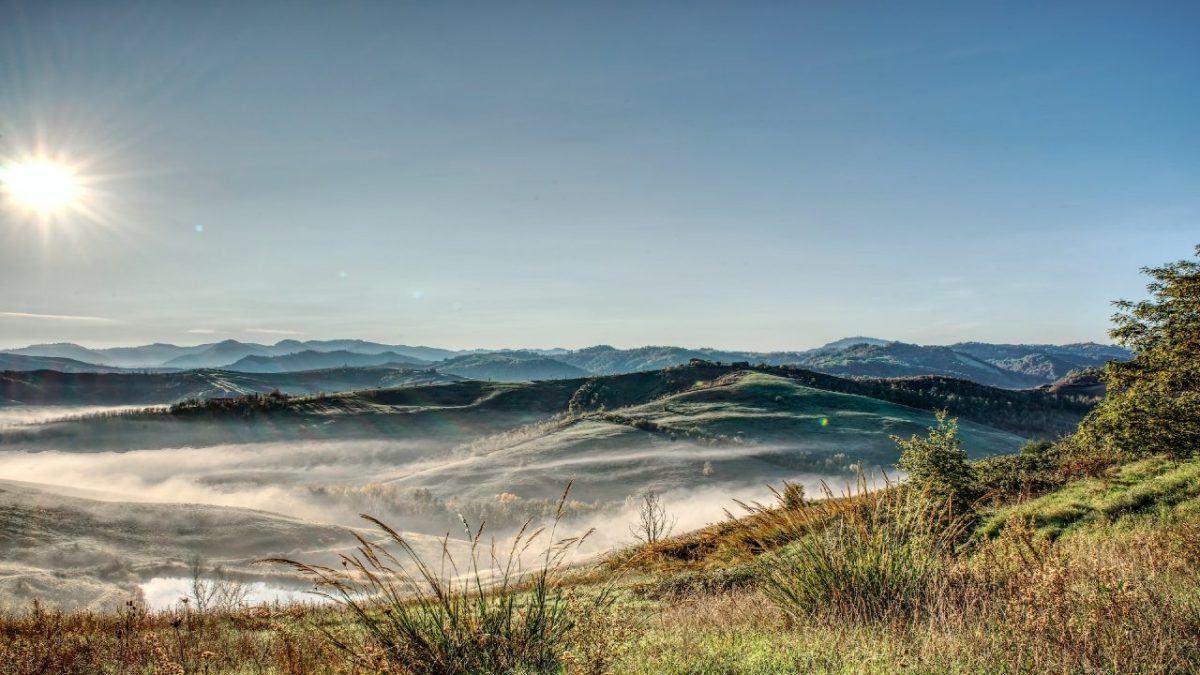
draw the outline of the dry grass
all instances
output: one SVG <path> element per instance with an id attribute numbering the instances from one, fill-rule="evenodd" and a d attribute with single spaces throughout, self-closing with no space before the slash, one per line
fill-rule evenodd
<path id="1" fill-rule="evenodd" d="M 328 632 L 327 639 L 355 665 L 364 669 L 413 674 L 428 673 L 456 674 L 560 671 L 578 613 L 602 611 L 610 604 L 611 594 L 603 587 L 591 596 L 590 603 L 570 602 L 561 581 L 571 556 L 588 535 L 555 539 L 570 490 L 570 483 L 561 495 L 553 521 L 544 528 L 532 529 L 529 521 L 502 547 L 497 541 L 485 546 L 483 524 L 473 531 L 464 519 L 463 523 L 472 546 L 464 561 L 455 558 L 444 539 L 440 561 L 427 561 L 404 536 L 374 517 L 363 516 L 386 535 L 378 542 L 356 533 L 359 544 L 354 554 L 341 555 L 341 570 L 282 559 L 267 561 L 289 565 L 311 578 L 324 595 L 342 607 L 358 630 L 351 640 Z"/>
<path id="2" fill-rule="evenodd" d="M 310 673 L 336 672 L 329 664 L 337 662 L 333 650 L 316 627 L 320 625 L 337 632 L 342 620 L 326 608 L 302 605 L 249 608 L 222 612 L 202 613 L 186 609 L 149 613 L 131 602 L 119 613 L 57 612 L 35 606 L 28 612 L 0 617 L 0 673 L 7 675 L 80 675 L 98 673 Z"/>
<path id="3" fill-rule="evenodd" d="M 1163 495 L 1163 503 L 1081 525 L 1053 540 L 1037 529 L 1031 518 L 1010 517 L 1000 533 L 963 540 L 952 521 L 946 521 L 945 542 L 929 541 L 938 532 L 906 517 L 925 512 L 901 501 L 899 490 L 845 496 L 797 508 L 751 505 L 752 516 L 646 548 L 642 569 L 668 575 L 674 584 L 657 581 L 656 588 L 683 589 L 683 593 L 641 593 L 661 600 L 642 640 L 618 671 L 647 673 L 740 672 L 966 672 L 1179 673 L 1200 672 L 1200 510 L 1194 501 L 1157 488 L 1156 473 L 1134 474 L 1140 482 L 1129 489 Z M 719 556 L 790 537 L 793 543 L 755 558 L 762 572 L 751 589 L 719 590 L 718 575 L 704 566 Z M 936 545 L 918 547 L 916 557 L 902 555 L 913 541 Z M 887 561 L 916 564 L 913 576 Z M 1044 508 L 1054 508 L 1057 493 L 1043 499 Z M 863 611 L 879 600 L 888 611 Z"/>
<path id="4" fill-rule="evenodd" d="M 781 528 L 790 527 L 789 544 L 758 558 L 762 590 L 791 616 L 800 619 L 831 612 L 852 623 L 905 618 L 920 610 L 942 580 L 946 561 L 952 557 L 954 547 L 966 531 L 966 521 L 956 515 L 951 503 L 922 491 L 892 485 L 874 493 L 868 491 L 865 479 L 860 479 L 857 493 L 838 500 L 825 485 L 826 499 L 802 508 L 747 507 L 753 512 L 777 519 Z M 778 495 L 782 506 L 785 495 Z"/>
<path id="5" fill-rule="evenodd" d="M 1036 541 L 1017 526 L 970 555 L 951 558 L 920 606 L 908 616 L 892 615 L 866 622 L 855 609 L 835 602 L 797 618 L 764 592 L 751 590 L 669 599 L 651 609 L 638 645 L 630 650 L 614 672 L 645 673 L 890 673 L 902 671 L 937 673 L 1200 673 L 1200 562 L 1195 555 L 1200 525 L 1183 521 L 1163 527 L 1155 524 L 1109 525 L 1064 542 Z"/>

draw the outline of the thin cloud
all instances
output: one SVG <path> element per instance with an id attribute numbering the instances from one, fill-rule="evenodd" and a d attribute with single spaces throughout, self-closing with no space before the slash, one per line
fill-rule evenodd
<path id="1" fill-rule="evenodd" d="M 96 323 L 120 323 L 115 319 L 103 317 L 73 315 L 39 314 L 35 313 L 13 312 L 0 312 L 0 317 L 23 319 L 58 321 L 91 322 Z"/>
<path id="2" fill-rule="evenodd" d="M 214 334 L 217 332 L 216 330 L 204 328 L 194 328 L 186 331 L 187 333 L 192 334 L 204 334 L 202 335 Z"/>
<path id="3" fill-rule="evenodd" d="M 249 333 L 277 335 L 300 335 L 304 333 L 298 331 L 278 329 L 262 328 L 248 328 L 244 330 Z"/>

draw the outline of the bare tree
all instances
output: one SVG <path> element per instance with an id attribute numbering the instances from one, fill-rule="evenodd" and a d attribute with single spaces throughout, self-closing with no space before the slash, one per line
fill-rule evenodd
<path id="1" fill-rule="evenodd" d="M 630 526 L 630 531 L 637 540 L 644 544 L 653 544 L 670 535 L 678 519 L 668 514 L 659 494 L 652 490 L 645 492 L 638 506 L 638 519 L 636 523 Z"/>
<path id="2" fill-rule="evenodd" d="M 197 556 L 190 560 L 191 588 L 190 601 L 194 603 L 195 610 L 201 613 L 213 610 L 231 610 L 244 604 L 250 589 L 241 581 L 227 576 L 223 568 L 219 565 L 207 570 L 201 558 Z"/>

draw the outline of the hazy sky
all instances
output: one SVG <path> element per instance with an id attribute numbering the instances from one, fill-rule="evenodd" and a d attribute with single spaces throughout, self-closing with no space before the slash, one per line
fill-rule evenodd
<path id="1" fill-rule="evenodd" d="M 801 348 L 859 333 L 922 342 L 1103 340 L 1113 299 L 1141 294 L 1138 267 L 1188 256 L 1200 237 L 1200 5 L 1186 2 L 724 2 L 720 3 L 74 2 L 0 0 L 0 157 L 11 166 L 40 148 L 77 167 L 89 210 L 43 222 L 0 202 L 0 346 L 52 340 L 95 344 L 348 337 L 460 347 L 674 344 L 759 349 Z"/>

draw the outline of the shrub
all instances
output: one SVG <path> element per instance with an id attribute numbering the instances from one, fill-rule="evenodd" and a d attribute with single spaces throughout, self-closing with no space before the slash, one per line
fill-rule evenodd
<path id="1" fill-rule="evenodd" d="M 784 481 L 783 488 L 779 493 L 778 497 L 781 507 L 787 509 L 798 509 L 803 508 L 806 503 L 804 487 L 802 485 L 788 481 Z"/>
<path id="2" fill-rule="evenodd" d="M 903 450 L 897 466 L 908 473 L 909 482 L 935 499 L 948 501 L 953 508 L 961 512 L 968 510 L 979 494 L 975 475 L 961 446 L 956 419 L 948 418 L 946 411 L 938 411 L 936 415 L 936 426 L 929 428 L 926 436 L 913 436 L 907 440 L 895 436 L 891 437 Z"/>
<path id="3" fill-rule="evenodd" d="M 976 477 L 978 488 L 994 501 L 1003 501 L 1015 498 L 1033 496 L 1064 484 L 1062 448 L 1048 441 L 1029 441 L 1020 450 L 1018 454 L 998 456 L 977 462 L 972 465 Z"/>
<path id="4" fill-rule="evenodd" d="M 868 495 L 864 479 L 860 479 L 858 494 L 837 499 L 826 489 L 826 498 L 800 511 L 808 517 L 793 520 L 798 529 L 793 544 L 760 557 L 762 588 L 785 612 L 798 617 L 830 612 L 843 621 L 861 622 L 912 615 L 928 596 L 942 568 L 942 559 L 964 532 L 963 520 L 952 514 L 949 502 L 924 491 L 895 486 Z M 819 527 L 812 527 L 804 521 L 824 523 Z"/>
<path id="5" fill-rule="evenodd" d="M 587 536 L 553 540 L 569 488 L 550 527 L 529 531 L 529 523 L 513 538 L 506 553 L 500 554 L 494 541 L 489 548 L 482 545 L 483 527 L 467 531 L 472 545 L 464 567 L 449 553 L 448 538 L 443 540 L 441 564 L 437 569 L 422 557 L 404 536 L 374 517 L 363 515 L 384 534 L 384 545 L 358 535 L 357 553 L 342 556 L 342 570 L 282 559 L 268 561 L 288 565 L 312 577 L 328 597 L 344 606 L 363 637 L 357 642 L 326 632 L 325 637 L 360 667 L 406 673 L 550 672 L 560 670 L 574 622 L 570 603 L 559 583 L 569 555 Z M 525 570 L 523 555 L 539 541 L 543 541 L 534 570 Z M 592 608 L 608 606 L 612 595 L 603 589 L 588 601 Z"/>

